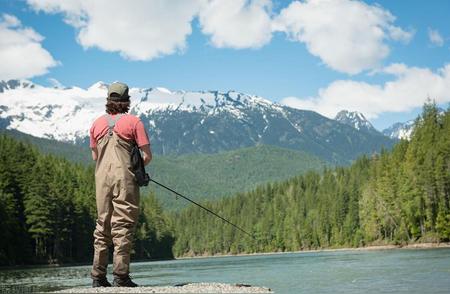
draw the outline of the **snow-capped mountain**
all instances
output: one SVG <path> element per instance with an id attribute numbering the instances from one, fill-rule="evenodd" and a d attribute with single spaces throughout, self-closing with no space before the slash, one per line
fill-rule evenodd
<path id="1" fill-rule="evenodd" d="M 77 87 L 66 89 L 47 88 L 42 86 L 36 85 L 28 81 L 9 81 L 7 82 L 1 82 L 0 85 L 6 85 L 0 95 L 0 120 L 3 120 L 0 125 L 6 125 L 8 129 L 14 129 L 37 137 L 48 138 L 63 141 L 75 142 L 87 136 L 89 131 L 85 127 L 90 125 L 97 114 L 103 111 L 105 103 L 104 98 L 108 86 L 98 82 L 86 90 Z"/>
<path id="2" fill-rule="evenodd" d="M 416 124 L 417 119 L 421 120 L 421 119 L 420 115 L 418 118 L 406 121 L 407 122 L 398 122 L 387 128 L 382 131 L 383 134 L 393 139 L 403 139 L 410 140 L 415 127 L 415 122 Z M 445 114 L 445 110 L 442 108 L 438 107 L 437 109 L 438 113 L 437 112 L 438 116 L 441 116 Z"/>
<path id="3" fill-rule="evenodd" d="M 153 151 L 162 154 L 209 153 L 265 144 L 306 151 L 330 162 L 339 163 L 347 163 L 363 153 L 370 153 L 378 150 L 383 146 L 390 147 L 394 142 L 377 132 L 368 132 L 362 129 L 359 130 L 322 116 L 314 112 L 295 109 L 275 103 L 260 97 L 232 91 L 223 93 L 215 91 L 173 91 L 163 88 L 131 88 L 130 92 L 132 104 L 130 112 L 140 117 L 149 132 Z M 107 87 L 105 83 L 99 82 L 86 89 L 75 87 L 62 89 L 45 87 L 26 81 L 10 81 L 1 83 L 5 86 L 0 93 L 0 128 L 14 129 L 34 136 L 81 144 L 86 144 L 90 127 L 95 118 L 103 114 Z"/>
<path id="4" fill-rule="evenodd" d="M 335 120 L 339 122 L 353 127 L 354 128 L 358 130 L 363 130 L 371 132 L 377 132 L 377 131 L 372 125 L 365 117 L 362 113 L 356 111 L 352 111 L 342 110 L 335 116 Z"/>
<path id="5" fill-rule="evenodd" d="M 394 124 L 388 128 L 385 129 L 381 132 L 385 135 L 393 139 L 403 139 L 410 140 L 414 127 L 415 120 L 409 120 L 409 121 L 402 123 L 399 122 Z"/>

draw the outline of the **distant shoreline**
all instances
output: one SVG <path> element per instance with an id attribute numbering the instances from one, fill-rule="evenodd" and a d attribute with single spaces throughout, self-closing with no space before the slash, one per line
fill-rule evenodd
<path id="1" fill-rule="evenodd" d="M 175 260 L 193 259 L 202 258 L 226 257 L 239 256 L 248 256 L 271 255 L 281 254 L 298 253 L 308 253 L 327 252 L 350 251 L 372 251 L 381 250 L 404 249 L 431 249 L 446 248 L 450 248 L 450 242 L 446 242 L 434 243 L 428 242 L 430 243 L 416 243 L 404 245 L 373 245 L 362 247 L 331 248 L 315 249 L 292 251 L 283 251 L 265 252 L 249 253 L 227 254 L 202 255 L 184 256 L 176 258 Z"/>
<path id="2" fill-rule="evenodd" d="M 404 245 L 373 245 L 362 247 L 328 248 L 293 251 L 285 251 L 246 253 L 231 254 L 197 255 L 176 257 L 172 259 L 139 260 L 133 261 L 131 263 L 137 263 L 157 261 L 168 261 L 179 260 L 223 257 L 250 256 L 258 256 L 271 255 L 295 253 L 310 253 L 327 252 L 350 251 L 372 251 L 381 250 L 404 249 L 427 249 L 450 248 L 450 242 L 442 242 L 438 243 L 416 243 Z M 77 263 L 49 264 L 34 264 L 24 265 L 2 266 L 0 268 L 0 272 L 6 270 L 17 270 L 39 268 L 51 268 L 62 267 L 83 266 L 87 266 L 93 264 L 90 262 L 81 262 Z"/>

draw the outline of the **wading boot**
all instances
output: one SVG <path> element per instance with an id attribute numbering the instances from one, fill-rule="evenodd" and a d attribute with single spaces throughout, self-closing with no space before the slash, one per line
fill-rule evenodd
<path id="1" fill-rule="evenodd" d="M 93 282 L 92 287 L 111 287 L 111 285 L 106 278 L 105 276 L 105 278 L 95 279 L 93 279 Z"/>
<path id="2" fill-rule="evenodd" d="M 123 277 L 114 277 L 113 284 L 114 287 L 138 287 L 138 285 L 131 280 L 130 276 L 127 276 Z"/>

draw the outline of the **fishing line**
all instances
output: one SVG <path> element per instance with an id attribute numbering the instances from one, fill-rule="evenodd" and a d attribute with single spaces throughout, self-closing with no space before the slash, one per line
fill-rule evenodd
<path id="1" fill-rule="evenodd" d="M 214 212 L 198 203 L 181 194 L 166 186 L 158 182 L 151 178 L 149 180 L 160 186 L 183 198 L 192 203 L 203 209 L 217 217 L 236 228 L 249 236 L 253 239 L 255 239 L 255 237 L 254 236 L 238 226 Z"/>

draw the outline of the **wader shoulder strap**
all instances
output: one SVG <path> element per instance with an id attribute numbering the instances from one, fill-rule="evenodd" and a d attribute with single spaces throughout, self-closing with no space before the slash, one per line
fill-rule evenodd
<path id="1" fill-rule="evenodd" d="M 109 134 L 111 136 L 113 132 L 113 129 L 116 123 L 123 115 L 124 114 L 117 114 L 115 118 L 112 118 L 112 116 L 108 114 L 105 115 L 105 116 L 108 122 Z"/>

